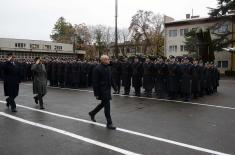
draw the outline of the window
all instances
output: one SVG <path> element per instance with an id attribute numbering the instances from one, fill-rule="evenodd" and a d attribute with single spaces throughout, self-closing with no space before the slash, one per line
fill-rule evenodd
<path id="1" fill-rule="evenodd" d="M 218 28 L 218 33 L 225 33 L 229 31 L 228 25 L 224 25 L 220 26 L 220 28 Z"/>
<path id="2" fill-rule="evenodd" d="M 222 61 L 222 68 L 228 68 L 228 61 Z"/>
<path id="3" fill-rule="evenodd" d="M 177 35 L 177 30 L 169 30 L 169 37 L 176 37 Z"/>
<path id="4" fill-rule="evenodd" d="M 218 68 L 221 68 L 221 61 L 218 61 L 218 65 L 217 63 Z"/>
<path id="5" fill-rule="evenodd" d="M 191 31 L 196 31 L 198 29 L 195 27 L 191 29 L 193 30 Z"/>
<path id="6" fill-rule="evenodd" d="M 177 52 L 177 46 L 175 45 L 171 45 L 173 46 L 169 46 L 169 52 Z"/>
<path id="7" fill-rule="evenodd" d="M 51 45 L 45 45 L 45 49 L 47 50 L 51 50 Z"/>
<path id="8" fill-rule="evenodd" d="M 180 36 L 184 36 L 188 31 L 187 27 L 186 29 L 180 29 Z"/>
<path id="9" fill-rule="evenodd" d="M 62 50 L 62 46 L 55 46 L 55 48 L 53 49 L 58 50 Z"/>
<path id="10" fill-rule="evenodd" d="M 33 49 L 39 49 L 39 44 L 30 44 L 30 48 Z"/>
<path id="11" fill-rule="evenodd" d="M 180 51 L 183 52 L 184 50 L 184 45 L 181 45 L 180 47 Z"/>
<path id="12" fill-rule="evenodd" d="M 186 45 L 180 45 L 180 51 L 182 52 L 186 51 Z"/>

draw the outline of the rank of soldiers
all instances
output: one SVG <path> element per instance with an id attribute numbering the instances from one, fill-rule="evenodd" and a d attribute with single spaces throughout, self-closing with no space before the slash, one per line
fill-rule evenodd
<path id="1" fill-rule="evenodd" d="M 171 57 L 168 59 L 164 59 L 160 57 L 154 59 L 148 58 L 143 59 L 143 58 L 136 57 L 131 60 L 127 58 L 117 59 L 113 59 L 110 65 L 112 74 L 112 86 L 114 90 L 114 94 L 119 94 L 122 87 L 124 91 L 123 95 L 129 95 L 131 91 L 131 87 L 134 87 L 134 96 L 140 96 L 143 94 L 148 97 L 157 96 L 158 98 L 175 99 L 181 98 L 185 101 L 189 101 L 192 97 L 195 98 L 205 95 L 209 95 L 217 91 L 217 87 L 219 86 L 219 81 L 220 75 L 218 70 L 213 63 L 204 63 L 201 61 L 191 59 L 187 57 Z M 49 81 L 49 85 L 53 87 L 58 87 L 75 88 L 73 89 L 91 87 L 92 85 L 93 68 L 99 63 L 95 60 L 88 61 L 84 61 L 73 59 L 69 59 L 58 57 L 45 58 L 43 63 L 46 65 L 47 75 Z M 18 59 L 22 74 L 22 81 L 28 81 L 32 80 L 31 65 L 33 64 L 33 60 L 29 59 Z M 0 63 L 0 80 L 5 76 L 2 74 L 1 67 L 5 60 L 1 58 Z"/>

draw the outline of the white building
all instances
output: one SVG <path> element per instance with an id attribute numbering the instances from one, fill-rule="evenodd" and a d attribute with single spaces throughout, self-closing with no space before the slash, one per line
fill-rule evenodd
<path id="1" fill-rule="evenodd" d="M 164 22 L 165 26 L 165 56 L 169 57 L 170 55 L 177 56 L 181 56 L 188 55 L 189 53 L 190 52 L 185 50 L 185 43 L 184 45 L 185 40 L 184 36 L 186 32 L 190 31 L 192 29 L 196 28 L 200 28 L 203 30 L 205 30 L 213 25 L 220 20 L 225 19 L 224 23 L 220 28 L 216 30 L 222 33 L 228 30 L 232 32 L 234 32 L 233 28 L 234 26 L 235 15 L 223 16 L 225 17 L 217 18 L 202 18 L 196 17 L 190 18 L 190 15 L 187 14 L 185 20 L 174 21 L 174 19 L 170 17 L 165 16 Z M 227 70 L 231 69 L 231 53 L 224 51 L 215 51 L 215 62 L 222 73 Z M 216 36 L 211 35 L 212 39 Z M 232 34 L 231 37 L 232 39 Z M 232 46 L 231 44 L 230 47 Z"/>
<path id="2" fill-rule="evenodd" d="M 73 45 L 71 44 L 57 43 L 50 41 L 31 40 L 21 39 L 1 38 L 0 39 L 0 58 L 4 58 L 5 57 L 7 53 L 12 52 L 19 58 L 33 58 L 37 56 L 46 56 L 44 55 L 53 56 L 73 57 L 74 57 L 73 49 Z"/>

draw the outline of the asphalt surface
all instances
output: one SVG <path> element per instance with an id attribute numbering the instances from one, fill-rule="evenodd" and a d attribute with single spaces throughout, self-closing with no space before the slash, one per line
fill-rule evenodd
<path id="1" fill-rule="evenodd" d="M 123 96 L 113 96 L 111 103 L 111 113 L 114 124 L 119 128 L 114 131 L 109 130 L 105 128 L 106 121 L 102 110 L 96 117 L 97 123 L 91 123 L 88 114 L 99 102 L 94 98 L 93 93 L 89 90 L 76 90 L 53 88 L 48 88 L 48 93 L 44 99 L 45 103 L 45 110 L 39 110 L 39 106 L 34 103 L 31 83 L 22 83 L 20 86 L 20 93 L 16 100 L 18 113 L 12 113 L 5 105 L 5 98 L 3 95 L 3 84 L 0 83 L 0 155 L 7 155 L 75 155 L 79 154 L 84 155 L 95 155 L 135 154 L 158 155 L 190 155 L 213 154 L 235 154 L 235 81 L 233 80 L 221 80 L 218 93 L 195 100 L 193 100 L 189 103 L 175 101 L 159 100 L 156 98 L 142 98 Z"/>

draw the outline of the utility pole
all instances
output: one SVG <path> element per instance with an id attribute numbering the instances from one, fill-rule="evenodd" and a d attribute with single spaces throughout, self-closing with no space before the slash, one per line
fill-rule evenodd
<path id="1" fill-rule="evenodd" d="M 118 31 L 117 24 L 118 10 L 118 0 L 115 0 L 115 56 L 117 59 L 118 55 L 118 50 L 119 52 L 118 47 Z"/>

